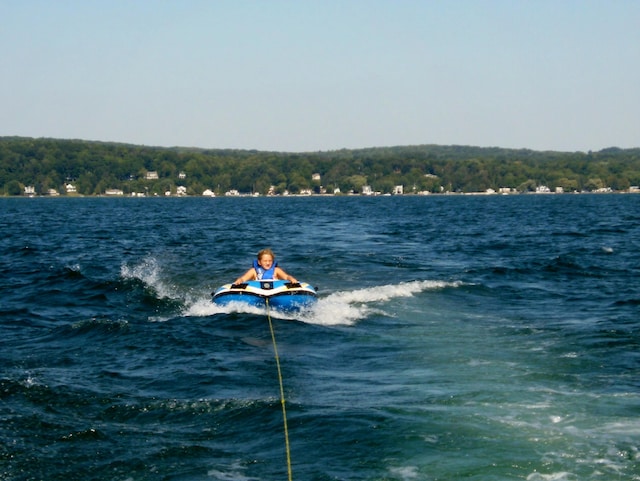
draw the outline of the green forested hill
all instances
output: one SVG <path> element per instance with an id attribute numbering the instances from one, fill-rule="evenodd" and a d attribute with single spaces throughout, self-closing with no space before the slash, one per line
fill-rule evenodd
<path id="1" fill-rule="evenodd" d="M 375 192 L 391 193 L 396 185 L 403 185 L 405 193 L 420 192 L 482 192 L 488 189 L 512 188 L 521 191 L 535 190 L 537 186 L 561 187 L 566 191 L 590 191 L 605 188 L 623 191 L 640 184 L 640 149 L 609 148 L 596 152 L 548 152 L 514 149 L 427 145 L 386 147 L 321 152 L 293 153 L 240 150 L 216 150 L 189 148 L 166 148 L 76 140 L 12 137 L 0 137 L 0 193 L 7 195 L 22 195 L 26 186 L 34 187 L 35 194 L 46 194 L 51 188 L 64 195 L 66 184 L 72 184 L 80 195 L 102 195 L 109 189 L 120 189 L 125 195 L 138 192 L 163 195 L 168 191 L 175 193 L 178 186 L 185 186 L 189 195 L 201 195 L 207 188 L 219 195 L 233 189 L 243 193 L 289 192 L 294 194 L 306 190 L 333 193 L 336 188 L 343 192 L 360 192 L 366 184 Z"/>

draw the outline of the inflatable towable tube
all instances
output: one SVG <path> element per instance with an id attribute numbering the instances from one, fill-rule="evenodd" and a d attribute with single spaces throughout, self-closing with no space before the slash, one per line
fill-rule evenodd
<path id="1" fill-rule="evenodd" d="M 317 301 L 317 295 L 316 288 L 305 282 L 293 283 L 286 280 L 253 280 L 238 284 L 226 284 L 217 289 L 212 295 L 212 303 L 223 306 L 233 303 L 238 303 L 260 308 L 266 308 L 268 302 L 270 308 L 281 311 L 297 311 L 311 305 Z"/>

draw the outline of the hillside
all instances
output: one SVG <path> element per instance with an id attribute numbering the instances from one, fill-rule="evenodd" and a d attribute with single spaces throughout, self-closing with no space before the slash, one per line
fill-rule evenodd
<path id="1" fill-rule="evenodd" d="M 370 192 L 391 193 L 401 186 L 404 193 L 484 192 L 489 189 L 528 192 L 547 186 L 553 190 L 560 188 L 566 192 L 603 190 L 624 191 L 640 184 L 640 149 L 609 148 L 596 152 L 559 152 L 489 147 L 426 145 L 366 148 L 362 149 L 296 153 L 175 147 L 169 148 L 93 141 L 14 137 L 0 137 L 0 191 L 5 195 L 25 195 L 25 190 L 34 195 L 46 195 L 52 193 L 80 195 L 103 195 L 108 192 L 130 195 L 160 195 L 181 193 L 201 195 L 208 190 L 218 195 L 230 192 L 266 194 L 301 193 L 359 193 L 368 188 Z"/>

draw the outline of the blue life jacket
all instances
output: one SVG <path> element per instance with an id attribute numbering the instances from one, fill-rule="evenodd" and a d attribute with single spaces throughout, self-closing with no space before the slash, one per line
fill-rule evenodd
<path id="1" fill-rule="evenodd" d="M 260 266 L 256 258 L 253 261 L 253 266 L 256 272 L 256 276 L 258 280 L 267 279 L 275 279 L 275 268 L 277 267 L 277 263 L 274 261 L 273 265 L 267 270 Z"/>

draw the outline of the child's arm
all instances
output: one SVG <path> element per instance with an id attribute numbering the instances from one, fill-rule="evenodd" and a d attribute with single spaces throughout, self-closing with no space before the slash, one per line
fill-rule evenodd
<path id="1" fill-rule="evenodd" d="M 278 267 L 276 267 L 275 271 L 275 275 L 277 279 L 281 279 L 290 281 L 291 282 L 296 283 L 298 282 L 295 277 L 292 276 L 288 274 L 282 269 Z"/>
<path id="2" fill-rule="evenodd" d="M 238 278 L 234 283 L 235 284 L 239 284 L 255 278 L 255 270 L 251 267 L 247 272 Z"/>

